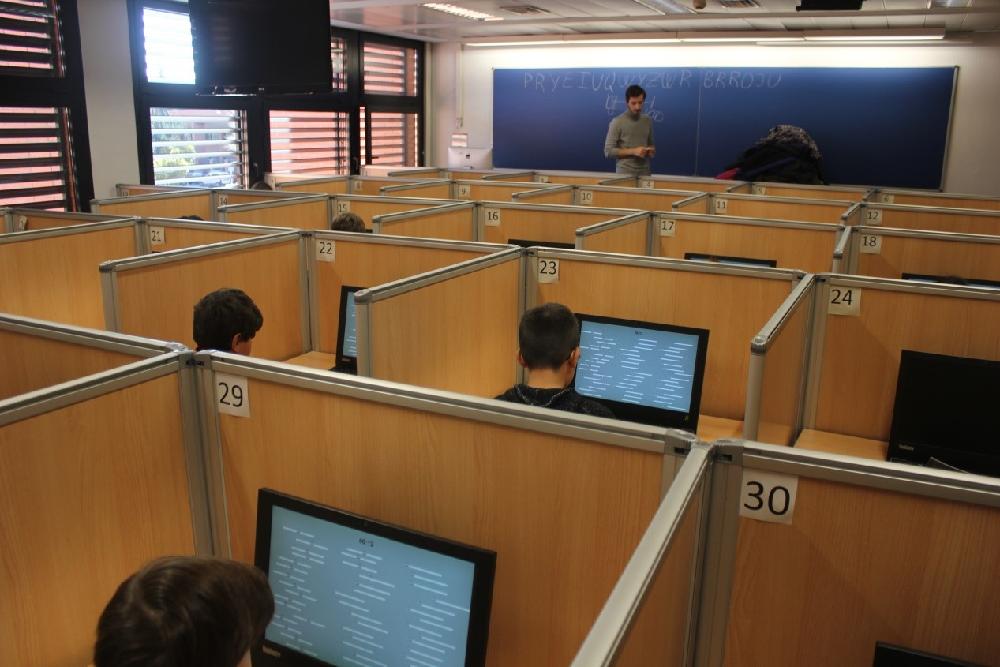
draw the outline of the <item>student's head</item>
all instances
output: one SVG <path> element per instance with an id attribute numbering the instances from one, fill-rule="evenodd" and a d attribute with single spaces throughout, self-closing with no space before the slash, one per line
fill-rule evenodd
<path id="1" fill-rule="evenodd" d="M 268 191 L 273 190 L 272 186 L 263 180 L 258 180 L 251 185 L 250 190 L 266 190 Z"/>
<path id="2" fill-rule="evenodd" d="M 564 370 L 570 372 L 567 382 L 572 378 L 572 373 L 579 355 L 580 325 L 575 315 L 564 305 L 557 303 L 549 303 L 527 310 L 521 318 L 518 331 L 519 345 L 519 362 L 530 371 L 541 370 L 559 371 Z"/>
<path id="3" fill-rule="evenodd" d="M 366 227 L 364 222 L 361 217 L 354 213 L 348 211 L 337 214 L 333 219 L 331 223 L 331 229 L 339 231 L 362 232 L 366 231 Z"/>
<path id="4" fill-rule="evenodd" d="M 274 613 L 274 600 L 266 577 L 254 567 L 234 561 L 190 556 L 173 556 L 156 559 L 125 580 L 117 589 L 99 618 L 93 661 L 95 667 L 236 667 L 249 664 L 248 652 L 261 638 Z"/>
<path id="5" fill-rule="evenodd" d="M 640 86 L 636 84 L 631 84 L 626 90 L 626 101 L 629 112 L 634 116 L 638 116 L 642 110 L 646 96 L 645 90 Z"/>
<path id="6" fill-rule="evenodd" d="M 196 214 L 192 214 L 188 215 L 183 215 L 178 219 L 188 220 L 203 221 L 204 219 L 200 216 Z"/>
<path id="7" fill-rule="evenodd" d="M 198 350 L 212 350 L 229 351 L 247 355 L 250 354 L 253 338 L 263 325 L 263 318 L 260 311 L 250 297 L 242 289 L 224 288 L 212 292 L 204 296 L 194 307 L 193 336 Z"/>

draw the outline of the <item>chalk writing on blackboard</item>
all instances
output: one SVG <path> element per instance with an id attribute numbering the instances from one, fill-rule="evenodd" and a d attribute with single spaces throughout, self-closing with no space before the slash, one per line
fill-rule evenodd
<path id="1" fill-rule="evenodd" d="M 626 104 L 623 96 L 609 94 L 606 98 L 604 106 L 609 116 L 616 116 L 624 112 Z M 656 96 L 649 96 L 646 101 L 643 108 L 643 113 L 649 116 L 653 123 L 657 123 L 662 122 L 664 118 L 664 113 L 656 108 Z"/>
<path id="2" fill-rule="evenodd" d="M 638 84 L 648 91 L 661 89 L 666 90 L 681 88 L 692 88 L 697 85 L 694 70 L 667 71 L 646 73 L 593 72 L 585 70 L 548 70 L 523 73 L 523 88 L 539 94 L 557 94 L 559 90 L 577 89 L 613 92 L 622 94 L 629 85 Z"/>
<path id="3" fill-rule="evenodd" d="M 708 89 L 774 89 L 780 85 L 782 77 L 780 72 L 765 73 L 761 72 L 752 72 L 729 70 L 706 70 L 701 73 L 702 78 L 701 87 Z"/>

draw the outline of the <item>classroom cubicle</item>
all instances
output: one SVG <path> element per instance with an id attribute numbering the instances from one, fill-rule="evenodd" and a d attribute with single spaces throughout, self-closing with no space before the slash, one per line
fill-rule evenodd
<path id="1" fill-rule="evenodd" d="M 433 199 L 418 197 L 399 197 L 356 195 L 337 195 L 331 197 L 333 215 L 349 212 L 355 213 L 364 221 L 367 228 L 372 230 L 372 220 L 379 215 L 402 212 L 455 203 L 452 199 Z"/>
<path id="2" fill-rule="evenodd" d="M 213 194 L 211 189 L 188 189 L 153 193 L 149 194 L 103 199 L 95 199 L 90 202 L 92 212 L 107 215 L 173 218 L 178 218 L 194 215 L 203 220 L 214 220 L 216 214 Z"/>
<path id="3" fill-rule="evenodd" d="M 851 228 L 847 249 L 846 273 L 891 278 L 914 277 L 924 280 L 993 282 L 1000 288 L 1000 237 L 975 234 L 897 229 L 882 227 L 856 226 Z"/>
<path id="4" fill-rule="evenodd" d="M 443 179 L 437 180 L 421 181 L 396 185 L 387 185 L 381 188 L 376 194 L 385 197 L 414 197 L 432 199 L 443 199 L 454 200 L 453 181 Z"/>
<path id="5" fill-rule="evenodd" d="M 0 233 L 31 231 L 115 220 L 121 220 L 124 216 L 116 215 L 106 215 L 86 213 L 73 213 L 23 207 L 0 208 L 3 222 L 0 226 Z"/>
<path id="6" fill-rule="evenodd" d="M 270 227 L 255 225 L 205 221 L 154 218 L 136 219 L 136 232 L 139 236 L 142 247 L 141 254 L 156 253 L 227 241 L 293 231 L 287 227 Z"/>
<path id="7" fill-rule="evenodd" d="M 583 228 L 633 215 L 633 211 L 625 209 L 609 209 L 592 207 L 527 203 L 520 200 L 516 203 L 491 202 L 479 204 L 479 238 L 492 243 L 506 243 L 514 240 L 574 244 L 577 230 Z"/>
<path id="8" fill-rule="evenodd" d="M 575 186 L 571 185 L 545 185 L 537 189 L 516 192 L 511 195 L 511 201 L 519 203 L 532 204 L 557 204 L 570 205 L 574 204 L 575 196 Z"/>
<path id="9" fill-rule="evenodd" d="M 596 185 L 594 186 L 576 186 L 574 203 L 578 205 L 593 206 L 608 208 L 619 208 L 638 209 L 648 211 L 670 211 L 675 203 L 682 201 L 691 197 L 693 192 L 684 190 L 660 189 Z"/>
<path id="10" fill-rule="evenodd" d="M 671 190 L 684 190 L 694 192 L 725 192 L 744 185 L 743 181 L 738 181 L 699 177 L 689 177 L 673 175 L 652 175 L 654 176 L 641 177 L 637 179 L 636 187 L 642 187 Z"/>
<path id="11" fill-rule="evenodd" d="M 760 196 L 792 197 L 797 198 L 828 200 L 839 200 L 857 202 L 866 200 L 874 192 L 874 188 L 855 186 L 821 185 L 801 184 L 778 182 L 747 182 L 729 189 L 730 193 L 747 193 Z"/>
<path id="12" fill-rule="evenodd" d="M 1000 210 L 984 210 L 877 203 L 863 203 L 861 213 L 861 224 L 898 228 L 934 231 L 942 231 L 971 234 L 1000 235 Z"/>
<path id="13" fill-rule="evenodd" d="M 465 200 L 494 201 L 505 202 L 513 201 L 515 195 L 527 193 L 535 193 L 539 195 L 547 194 L 551 196 L 553 200 L 546 200 L 546 203 L 553 203 L 572 204 L 572 188 L 545 185 L 533 182 L 520 182 L 482 179 L 484 180 L 456 180 L 452 182 L 452 191 L 451 195 L 452 199 Z M 554 191 L 545 192 L 550 189 Z"/>
<path id="14" fill-rule="evenodd" d="M 922 190 L 914 190 L 883 188 L 878 188 L 871 199 L 873 202 L 889 204 L 912 205 L 935 207 L 983 209 L 996 211 L 1000 210 L 1000 197 L 969 194 L 952 193 Z"/>
<path id="15" fill-rule="evenodd" d="M 702 196 L 694 196 L 674 204 L 673 209 L 679 212 L 734 216 L 751 218 L 834 224 L 853 224 L 862 222 L 857 218 L 861 206 L 856 202 L 844 200 L 823 200 L 798 197 L 781 197 L 765 195 L 726 193 L 710 193 Z"/>
<path id="16" fill-rule="evenodd" d="M 197 354 L 209 443 L 210 487 L 218 553 L 253 562 L 257 489 L 266 487 L 373 518 L 496 551 L 497 561 L 486 664 L 492 667 L 568 664 L 640 539 L 691 440 L 687 435 L 655 428 L 276 364 L 232 354 Z M 247 408 L 239 417 L 217 402 L 218 383 L 241 387 Z"/>
<path id="17" fill-rule="evenodd" d="M 0 569 L 4 574 L 0 583 L 0 665 L 88 665 L 92 659 L 94 632 L 99 614 L 120 583 L 150 559 L 167 554 L 212 553 L 194 389 L 187 352 L 168 352 L 0 401 L 0 486 L 5 500 L 0 507 Z M 75 353 L 63 346 L 92 345 L 58 338 L 79 338 L 79 332 L 60 332 L 50 327 L 41 346 L 30 353 L 55 354 L 70 364 Z M 151 349 L 134 340 L 120 341 L 105 335 L 91 342 L 112 354 L 147 356 Z"/>
<path id="18" fill-rule="evenodd" d="M 310 274 L 309 294 L 312 348 L 310 352 L 287 362 L 322 369 L 331 368 L 334 364 L 341 314 L 340 303 L 342 286 L 364 288 L 376 286 L 505 250 L 508 246 L 494 244 L 457 242 L 435 239 L 407 238 L 348 232 L 318 232 L 309 236 L 306 249 Z"/>
<path id="19" fill-rule="evenodd" d="M 707 261 L 772 263 L 776 267 L 798 269 L 808 272 L 824 272 L 840 270 L 848 228 L 830 224 L 716 215 L 701 215 L 672 212 L 654 214 L 652 255 L 680 259 L 702 259 Z"/>
<path id="20" fill-rule="evenodd" d="M 375 234 L 444 239 L 459 241 L 474 241 L 479 239 L 477 202 L 456 202 L 448 204 L 417 209 L 396 213 L 377 215 L 370 221 Z"/>
<path id="21" fill-rule="evenodd" d="M 115 185 L 116 197 L 124 197 L 184 190 L 199 189 L 186 186 L 175 186 L 140 184 L 131 184 L 119 183 Z"/>
<path id="22" fill-rule="evenodd" d="M 550 171 L 546 170 L 533 172 L 533 178 L 524 180 L 532 180 L 538 183 L 565 185 L 576 185 L 583 186 L 600 185 L 605 181 L 616 176 L 614 173 L 602 172 L 582 172 L 560 171 Z"/>
<path id="23" fill-rule="evenodd" d="M 231 204 L 223 205 L 218 208 L 218 218 L 221 222 L 285 227 L 309 230 L 328 229 L 331 221 L 331 207 L 329 195 L 313 195 L 311 196 L 300 196 L 246 204 Z"/>
<path id="24" fill-rule="evenodd" d="M 288 192 L 295 192 L 307 194 L 325 194 L 329 195 L 340 194 L 347 194 L 353 192 L 352 185 L 352 177 L 347 175 L 332 176 L 320 176 L 302 179 L 302 178 L 289 177 L 276 180 L 275 187 L 277 191 Z"/>
<path id="25" fill-rule="evenodd" d="M 193 349 L 195 345 L 192 336 L 192 309 L 201 297 L 214 290 L 226 287 L 243 289 L 254 301 L 263 314 L 264 324 L 253 340 L 253 354 L 266 359 L 289 359 L 311 350 L 308 304 L 308 281 L 304 254 L 305 241 L 298 232 L 282 233 L 165 252 L 156 255 L 106 262 L 100 265 L 105 323 L 107 329 L 163 340 L 178 341 Z"/>
<path id="26" fill-rule="evenodd" d="M 640 255 L 649 255 L 653 237 L 653 222 L 655 214 L 643 211 L 637 211 L 612 220 L 593 224 L 576 230 L 575 248 L 600 252 Z"/>

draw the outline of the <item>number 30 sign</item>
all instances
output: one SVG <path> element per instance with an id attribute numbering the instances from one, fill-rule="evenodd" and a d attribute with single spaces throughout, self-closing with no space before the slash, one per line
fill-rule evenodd
<path id="1" fill-rule="evenodd" d="M 740 516 L 751 518 L 763 521 L 791 524 L 797 490 L 797 477 L 748 469 L 744 469 L 740 499 Z"/>

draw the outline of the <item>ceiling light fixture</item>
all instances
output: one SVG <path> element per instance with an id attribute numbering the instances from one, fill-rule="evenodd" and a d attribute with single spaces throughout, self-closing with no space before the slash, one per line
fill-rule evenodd
<path id="1" fill-rule="evenodd" d="M 501 21 L 505 19 L 486 13 L 468 9 L 445 3 L 422 3 L 423 7 L 467 19 L 481 21 Z"/>
<path id="2" fill-rule="evenodd" d="M 676 0 L 632 0 L 636 3 L 660 14 L 687 14 L 696 13 L 694 9 L 681 3 Z"/>

